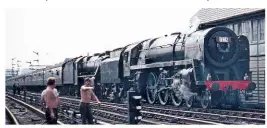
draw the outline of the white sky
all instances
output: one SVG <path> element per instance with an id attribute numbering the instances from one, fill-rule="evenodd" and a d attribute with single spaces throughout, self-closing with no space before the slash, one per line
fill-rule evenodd
<path id="1" fill-rule="evenodd" d="M 179 31 L 184 31 L 188 28 L 190 19 L 200 8 L 147 9 L 127 9 L 122 9 L 8 9 L 6 12 L 6 30 L 7 34 L 6 55 L 6 68 L 11 68 L 11 58 L 15 57 L 18 60 L 22 60 L 21 67 L 27 67 L 30 65 L 24 62 L 31 61 L 38 58 L 32 51 L 38 51 L 40 54 L 40 64 L 53 64 L 61 62 L 66 58 L 71 57 L 75 57 L 81 55 L 86 55 L 88 51 L 91 54 L 121 47 L 134 42 L 153 37 L 161 36 Z"/>

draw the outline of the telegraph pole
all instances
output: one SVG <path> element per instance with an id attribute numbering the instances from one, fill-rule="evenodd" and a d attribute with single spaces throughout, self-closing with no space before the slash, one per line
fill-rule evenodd
<path id="1" fill-rule="evenodd" d="M 31 62 L 32 61 L 26 61 L 26 63 L 30 63 L 28 64 L 32 65 Z"/>
<path id="2" fill-rule="evenodd" d="M 39 66 L 39 59 L 35 60 L 32 61 L 36 61 L 37 62 L 37 66 Z"/>
<path id="3" fill-rule="evenodd" d="M 39 52 L 37 52 L 33 51 L 33 53 L 37 55 L 37 59 L 36 60 L 32 60 L 35 61 L 37 62 L 37 65 L 39 65 Z"/>
<path id="4" fill-rule="evenodd" d="M 34 51 L 32 52 L 35 53 L 37 55 L 39 55 L 39 53 Z"/>
<path id="5" fill-rule="evenodd" d="M 26 63 L 28 63 L 30 68 L 28 69 L 32 70 L 36 70 L 33 68 L 32 69 L 33 66 L 31 62 L 32 61 L 26 61 Z"/>
<path id="6" fill-rule="evenodd" d="M 15 65 L 13 62 L 15 59 L 16 58 L 12 58 L 12 73 L 12 77 L 14 77 L 14 69 L 13 65 Z"/>
<path id="7" fill-rule="evenodd" d="M 17 75 L 18 75 L 21 65 L 18 64 L 22 61 L 18 60 L 17 61 Z"/>

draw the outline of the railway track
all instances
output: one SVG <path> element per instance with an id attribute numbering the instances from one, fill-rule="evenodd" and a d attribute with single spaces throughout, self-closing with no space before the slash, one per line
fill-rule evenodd
<path id="1" fill-rule="evenodd" d="M 151 120 L 152 122 L 156 122 L 162 124 L 265 124 L 265 113 L 262 112 L 262 110 L 256 111 L 258 110 L 253 110 L 252 112 L 242 111 L 223 110 L 217 109 L 208 109 L 194 108 L 190 109 L 181 107 L 182 108 L 178 108 L 173 106 L 165 106 L 155 105 L 143 104 L 142 107 L 142 114 L 144 118 L 143 120 Z M 108 110 L 112 112 L 116 111 L 120 113 L 127 114 L 127 105 L 125 104 L 121 104 L 106 102 L 102 102 L 102 104 L 100 107 L 94 104 L 93 107 L 98 109 L 104 111 L 101 116 L 105 116 L 104 113 L 107 115 Z M 61 100 L 68 104 L 65 106 L 72 106 L 72 108 L 76 108 L 78 111 L 77 107 L 79 106 L 74 106 L 79 104 L 79 100 L 77 99 L 71 98 L 61 97 Z M 118 116 L 110 114 L 109 116 L 118 117 Z M 30 95 L 41 95 L 39 94 L 33 93 Z M 119 119 L 123 118 L 124 117 L 120 117 Z"/>
<path id="2" fill-rule="evenodd" d="M 107 124 L 124 124 L 128 123 L 127 114 L 122 115 L 121 113 L 114 111 L 108 111 L 101 109 L 103 110 L 96 109 L 92 109 L 93 114 L 96 119 L 98 120 L 105 121 L 102 123 Z M 63 113 L 64 113 L 65 117 L 67 115 L 69 115 L 80 118 L 79 107 L 79 102 L 74 102 L 71 100 L 65 101 L 61 99 L 61 108 L 60 112 Z M 143 120 L 139 123 L 142 124 L 160 124 L 160 123 L 147 120 Z M 29 97 L 34 97 L 33 99 L 37 100 L 38 102 L 40 95 L 41 94 L 31 93 L 30 92 Z M 80 123 L 80 121 L 76 121 L 76 123 Z"/>
<path id="3" fill-rule="evenodd" d="M 213 122 L 195 119 L 188 118 L 170 115 L 168 114 L 164 114 L 156 112 L 146 111 L 141 111 L 143 116 L 143 118 L 140 123 L 143 124 L 151 123 L 152 124 L 208 124 L 219 125 L 220 123 Z M 114 105 L 110 105 L 106 103 L 103 103 L 103 104 L 99 106 L 94 103 L 92 104 L 93 108 L 96 108 L 99 109 L 95 111 L 105 111 L 105 113 L 109 112 L 115 112 L 120 113 L 120 115 L 116 115 L 118 116 L 128 115 L 128 110 L 126 107 L 122 107 Z M 61 101 L 65 102 L 67 105 L 73 108 L 78 108 L 79 100 L 76 99 L 66 98 L 61 97 Z M 124 119 L 126 118 L 127 120 L 126 116 L 124 117 Z M 124 121 L 127 122 L 127 121 L 128 120 Z"/>
<path id="4" fill-rule="evenodd" d="M 100 105 L 102 106 L 96 106 L 94 103 L 92 111 L 94 116 L 103 118 L 107 121 L 111 122 L 113 124 L 127 124 L 128 122 L 127 111 L 126 113 L 122 113 L 119 111 L 114 110 L 110 109 L 107 107 Z M 76 114 L 80 114 L 78 110 L 79 110 L 79 103 L 74 102 L 70 100 L 69 101 L 65 101 L 61 102 L 63 105 L 65 110 L 71 110 L 71 112 L 75 112 Z M 159 123 L 147 120 L 141 120 L 140 124 L 159 124 Z M 103 109 L 100 109 L 101 108 Z"/>
<path id="5" fill-rule="evenodd" d="M 127 116 L 128 116 L 128 112 L 127 108 L 123 108 L 115 106 L 103 104 L 104 105 L 98 106 L 94 103 L 92 104 L 93 109 L 92 110 L 94 115 L 103 117 L 103 118 L 111 120 L 117 122 L 119 122 L 119 124 L 123 124 L 128 123 Z M 139 124 L 153 124 L 157 125 L 164 124 L 218 124 L 216 123 L 198 120 L 194 120 L 190 119 L 176 117 L 168 115 L 163 115 L 173 121 L 171 123 L 169 122 L 164 121 L 164 116 L 159 113 L 154 115 L 156 116 L 152 117 L 149 117 L 149 113 L 150 115 L 153 113 L 147 112 L 148 113 L 148 117 L 144 116 L 145 118 L 141 120 Z M 62 98 L 60 99 L 63 106 L 63 110 L 70 113 L 74 111 L 77 111 L 75 112 L 76 114 L 80 113 L 76 110 L 79 110 L 79 100 L 75 99 L 67 98 Z M 38 96 L 38 94 L 34 94 L 32 95 Z M 141 112 L 144 113 L 146 112 Z"/>
<path id="6" fill-rule="evenodd" d="M 143 106 L 152 107 L 157 107 L 167 109 L 172 109 L 186 111 L 192 111 L 199 112 L 212 113 L 226 115 L 235 115 L 245 117 L 254 118 L 252 117 L 258 118 L 265 119 L 265 110 L 261 109 L 257 109 L 241 108 L 239 110 L 235 110 L 219 109 L 211 109 L 195 108 L 177 107 L 171 105 L 167 105 L 163 106 L 159 104 L 153 104 L 153 105 L 146 103 L 142 103 Z M 118 106 L 124 107 L 127 105 L 125 104 L 113 103 L 106 101 L 101 103 L 105 103 Z M 70 96 L 61 96 L 65 98 L 76 99 L 76 97 Z M 35 93 L 31 93 L 31 95 L 39 95 L 41 94 Z"/>
<path id="7" fill-rule="evenodd" d="M 19 125 L 19 123 L 17 119 L 7 107 L 5 107 L 6 115 L 6 124 L 9 124 L 7 125 L 11 124 L 15 125 Z"/>
<path id="8" fill-rule="evenodd" d="M 243 117 L 256 118 L 265 119 L 265 110 L 255 109 L 242 109 L 242 108 L 239 110 L 233 110 L 217 109 L 211 109 L 195 108 L 190 108 L 182 107 L 176 108 L 178 107 L 168 105 L 164 106 L 158 105 L 159 104 L 152 105 L 148 104 L 144 104 L 145 106 L 150 107 L 158 107 L 167 109 L 171 109 L 185 111 L 203 112 L 207 113 L 211 113 L 225 115 L 230 115 Z M 121 105 L 123 105 L 122 103 Z"/>
<path id="9" fill-rule="evenodd" d="M 175 115 L 187 117 L 192 117 L 202 119 L 202 120 L 213 121 L 220 123 L 227 124 L 265 124 L 265 112 L 264 112 L 260 110 L 253 110 L 252 112 L 242 111 L 223 110 L 217 109 L 211 109 L 193 108 L 189 108 L 191 109 L 185 108 L 179 108 L 172 106 L 163 106 L 157 105 L 153 106 L 153 105 L 144 104 L 142 109 L 145 110 L 154 112 L 165 113 L 173 115 Z M 125 104 L 107 103 L 114 105 L 122 107 L 126 107 L 126 105 Z"/>
<path id="10" fill-rule="evenodd" d="M 10 113 L 13 113 L 14 117 L 17 119 L 17 123 L 20 124 L 44 124 L 45 122 L 45 113 L 30 105 L 20 100 L 14 98 L 10 96 L 6 96 L 6 103 L 8 110 L 9 108 Z M 59 121 L 56 123 L 59 125 L 63 125 L 63 123 Z"/>
<path id="11" fill-rule="evenodd" d="M 212 109 L 208 109 L 192 108 L 191 110 L 187 110 L 180 108 L 165 108 L 165 106 L 159 106 L 155 107 L 151 105 L 142 105 L 142 114 L 145 116 L 153 118 L 154 117 L 158 118 L 162 117 L 164 118 L 163 120 L 167 121 L 172 124 L 174 120 L 184 120 L 181 122 L 185 122 L 195 124 L 265 124 L 265 113 L 259 112 L 255 112 L 233 111 L 228 110 Z M 106 105 L 109 109 L 113 108 L 116 109 L 120 109 L 124 111 L 121 111 L 127 113 L 126 109 L 127 105 L 125 104 L 121 104 L 105 102 L 102 102 L 102 105 Z M 72 100 L 77 102 L 80 100 L 69 98 L 63 98 L 62 96 L 61 100 L 62 99 Z"/>
<path id="12" fill-rule="evenodd" d="M 68 112 L 64 111 L 61 111 L 61 110 L 62 105 L 59 109 L 58 116 L 60 121 L 64 122 L 64 124 L 81 124 L 81 116 L 77 115 L 79 116 L 73 116 L 73 112 L 69 111 Z M 21 99 L 26 99 L 27 102 L 40 109 L 42 109 L 41 105 L 39 104 L 40 98 L 36 95 L 28 96 L 24 98 L 24 96 L 19 95 L 15 95 L 16 98 Z M 104 125 L 109 125 L 113 123 L 109 123 L 105 121 L 104 120 L 103 118 L 99 118 L 99 120 L 98 117 L 95 119 L 94 120 L 95 124 Z"/>

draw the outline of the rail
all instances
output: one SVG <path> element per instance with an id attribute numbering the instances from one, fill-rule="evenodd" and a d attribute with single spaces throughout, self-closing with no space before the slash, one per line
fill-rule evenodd
<path id="1" fill-rule="evenodd" d="M 5 106 L 6 113 L 9 118 L 11 122 L 11 124 L 19 125 L 19 123 L 17 119 L 16 118 L 8 108 L 9 107 Z"/>
<path id="2" fill-rule="evenodd" d="M 24 106 L 28 109 L 32 111 L 38 115 L 43 118 L 45 118 L 45 113 L 38 109 L 24 102 L 14 98 L 10 96 L 5 96 L 8 98 L 18 103 L 23 106 Z M 64 125 L 61 121 L 57 121 L 57 124 L 62 125 Z"/>
<path id="3" fill-rule="evenodd" d="M 25 99 L 31 103 L 37 105 L 38 106 L 40 105 L 33 101 L 37 101 L 38 102 L 39 101 L 37 97 L 36 96 L 32 97 L 33 96 L 27 96 L 24 98 L 24 96 L 20 95 L 15 95 L 15 97 L 21 98 L 19 99 Z M 96 124 L 105 125 L 111 125 L 111 124 L 104 121 L 101 121 L 97 119 L 96 118 L 97 122 L 95 122 Z M 38 109 L 35 110 L 38 111 L 43 114 L 46 114 L 44 112 Z M 58 121 L 59 124 L 64 124 L 62 122 Z M 69 119 L 72 120 L 74 119 Z M 9 94 L 8 92 L 7 94 Z M 67 118 L 66 116 L 65 118 Z"/>

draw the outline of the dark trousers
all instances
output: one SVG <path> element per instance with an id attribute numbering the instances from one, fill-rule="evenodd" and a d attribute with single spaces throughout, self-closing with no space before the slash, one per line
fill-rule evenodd
<path id="1" fill-rule="evenodd" d="M 57 110 L 55 107 L 53 110 L 55 118 L 53 120 L 50 115 L 50 111 L 49 108 L 46 108 L 45 117 L 46 115 L 46 120 L 47 124 L 57 124 L 58 114 Z"/>
<path id="2" fill-rule="evenodd" d="M 88 103 L 81 102 L 80 105 L 80 111 L 82 119 L 82 124 L 86 124 L 87 121 L 88 123 L 89 124 L 94 124 L 93 119 L 93 117 L 90 104 Z"/>

